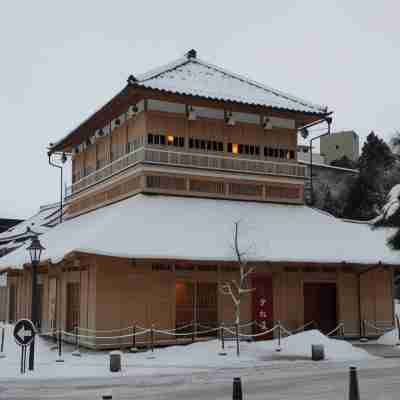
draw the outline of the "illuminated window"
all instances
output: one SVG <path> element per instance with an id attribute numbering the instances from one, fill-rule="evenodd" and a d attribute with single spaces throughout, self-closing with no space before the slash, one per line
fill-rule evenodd
<path id="1" fill-rule="evenodd" d="M 238 144 L 232 144 L 232 152 L 233 154 L 237 154 L 238 152 Z"/>
<path id="2" fill-rule="evenodd" d="M 174 136 L 170 135 L 168 135 L 167 138 L 167 144 L 169 145 L 173 145 L 174 143 Z"/>

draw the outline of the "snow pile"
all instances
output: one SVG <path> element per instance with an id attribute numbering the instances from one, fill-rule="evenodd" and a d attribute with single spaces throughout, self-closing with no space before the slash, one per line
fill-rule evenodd
<path id="1" fill-rule="evenodd" d="M 377 343 L 381 345 L 388 345 L 393 346 L 399 343 L 398 331 L 397 329 L 393 329 L 393 330 L 388 332 L 383 335 L 378 339 Z"/>
<path id="2" fill-rule="evenodd" d="M 281 345 L 282 351 L 279 353 L 283 356 L 289 357 L 310 358 L 312 345 L 319 344 L 324 346 L 325 354 L 325 359 L 335 361 L 358 360 L 372 357 L 365 351 L 359 348 L 353 347 L 351 343 L 341 340 L 330 339 L 317 330 L 311 330 L 293 335 L 282 340 Z M 257 342 L 251 345 L 255 347 L 259 355 L 263 357 L 274 352 L 278 344 L 277 340 Z"/>
<path id="3" fill-rule="evenodd" d="M 21 378 L 47 378 L 111 376 L 153 375 L 163 373 L 175 374 L 191 373 L 216 368 L 268 366 L 290 360 L 311 360 L 311 344 L 323 344 L 325 348 L 326 360 L 331 361 L 347 361 L 375 359 L 365 351 L 354 347 L 350 343 L 331 339 L 323 335 L 318 331 L 307 331 L 281 340 L 281 352 L 276 352 L 278 344 L 277 340 L 263 341 L 250 343 L 244 342 L 240 345 L 241 353 L 240 358 L 236 356 L 236 343 L 228 340 L 225 345 L 226 356 L 220 355 L 221 349 L 221 343 L 217 340 L 204 341 L 185 346 L 173 346 L 166 348 L 155 349 L 154 353 L 148 352 L 143 352 L 135 354 L 123 353 L 122 358 L 122 373 L 109 373 L 109 352 L 86 351 L 82 348 L 82 357 L 75 357 L 71 354 L 74 349 L 70 346 L 64 346 L 63 363 L 57 363 L 58 354 L 56 350 L 51 350 L 52 342 L 37 338 L 35 370 L 24 375 L 20 375 L 20 347 L 16 345 L 12 336 L 12 325 L 7 325 L 6 330 L 6 339 L 5 348 L 6 358 L 0 359 L 0 379 Z"/>
<path id="4" fill-rule="evenodd" d="M 400 342 L 399 340 L 398 329 L 396 328 L 391 331 L 386 333 L 379 338 L 377 342 L 378 344 L 385 345 L 389 345 L 393 346 L 398 344 Z M 395 304 L 395 313 L 399 318 L 400 316 L 400 304 L 396 299 Z"/>

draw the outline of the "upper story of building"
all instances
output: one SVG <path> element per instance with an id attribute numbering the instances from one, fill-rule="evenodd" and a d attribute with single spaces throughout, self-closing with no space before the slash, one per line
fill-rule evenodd
<path id="1" fill-rule="evenodd" d="M 200 60 L 192 49 L 181 59 L 137 77 L 131 76 L 122 91 L 65 137 L 51 146 L 50 152 L 71 154 L 72 160 L 72 186 L 68 189 L 69 215 L 73 216 L 122 199 L 139 192 L 291 203 L 302 203 L 306 171 L 305 166 L 297 162 L 297 133 L 302 127 L 328 119 L 328 108 L 315 105 Z"/>

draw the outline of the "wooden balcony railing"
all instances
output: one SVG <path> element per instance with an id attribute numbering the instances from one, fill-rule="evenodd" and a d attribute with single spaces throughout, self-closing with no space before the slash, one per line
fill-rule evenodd
<path id="1" fill-rule="evenodd" d="M 139 163 L 175 166 L 215 170 L 255 174 L 285 176 L 289 177 L 306 178 L 306 167 L 295 163 L 278 162 L 254 159 L 247 159 L 236 156 L 221 156 L 217 155 L 183 152 L 161 149 L 154 146 L 146 145 L 112 162 L 106 166 L 82 178 L 67 189 L 67 197 L 108 178 L 118 173 Z"/>

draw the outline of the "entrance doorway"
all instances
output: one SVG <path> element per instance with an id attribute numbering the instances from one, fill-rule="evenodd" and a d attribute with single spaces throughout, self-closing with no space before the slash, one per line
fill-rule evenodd
<path id="1" fill-rule="evenodd" d="M 73 331 L 75 326 L 79 326 L 80 306 L 80 283 L 67 283 L 67 319 L 66 323 L 67 331 Z"/>
<path id="2" fill-rule="evenodd" d="M 314 321 L 321 332 L 325 334 L 336 328 L 337 324 L 337 312 L 336 283 L 304 283 L 304 322 L 306 323 Z"/>
<path id="3" fill-rule="evenodd" d="M 217 292 L 218 288 L 216 283 L 180 281 L 176 283 L 176 327 L 179 328 L 187 325 L 195 321 L 201 325 L 215 327 L 218 323 L 218 311 Z M 188 327 L 188 331 L 192 331 L 192 327 Z"/>

